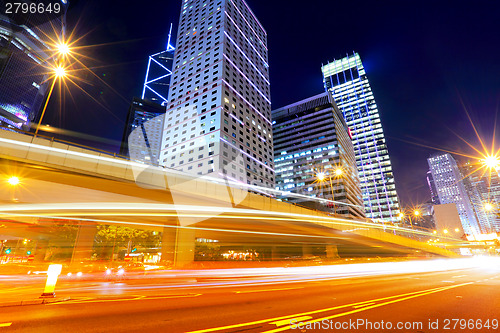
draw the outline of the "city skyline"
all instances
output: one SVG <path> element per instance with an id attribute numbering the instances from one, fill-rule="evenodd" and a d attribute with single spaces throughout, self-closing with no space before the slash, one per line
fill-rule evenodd
<path id="1" fill-rule="evenodd" d="M 408 143 L 410 141 L 460 152 L 467 151 L 467 145 L 460 142 L 448 127 L 454 127 L 475 145 L 474 135 L 461 104 L 461 97 L 485 137 L 491 134 L 498 100 L 498 65 L 494 63 L 494 52 L 497 46 L 487 41 L 494 37 L 495 21 L 486 19 L 495 11 L 490 8 L 468 8 L 458 5 L 443 19 L 438 13 L 446 8 L 443 4 L 417 12 L 416 17 L 403 15 L 409 9 L 400 3 L 387 12 L 389 4 L 376 8 L 367 3 L 360 9 L 361 24 L 356 28 L 332 35 L 327 32 L 328 25 L 321 18 L 327 14 L 331 4 L 321 3 L 304 6 L 295 1 L 287 2 L 286 15 L 309 18 L 307 27 L 279 24 L 272 14 L 281 3 L 263 4 L 249 0 L 249 5 L 268 31 L 272 108 L 277 108 L 323 91 L 320 66 L 335 57 L 341 57 L 356 50 L 363 59 L 379 108 L 390 150 L 398 190 L 404 206 L 427 201 L 430 197 L 426 183 L 426 160 L 435 150 Z M 170 22 L 176 23 L 180 2 L 163 3 L 163 15 L 153 13 L 145 8 L 139 8 L 136 14 L 125 8 L 117 9 L 111 5 L 81 2 L 67 14 L 73 18 L 72 22 L 80 21 L 77 32 L 85 36 L 81 44 L 106 44 L 88 49 L 88 54 L 95 59 L 98 74 L 127 100 L 140 93 L 147 56 L 166 44 Z M 77 103 L 86 105 L 87 113 L 75 112 L 80 108 L 72 106 L 66 113 L 60 116 L 56 99 L 52 100 L 46 121 L 66 129 L 119 140 L 123 124 L 128 106 L 123 99 L 107 87 L 99 87 L 95 81 L 89 90 L 108 110 L 73 92 Z M 150 24 L 133 28 L 125 22 L 128 17 L 148 14 Z M 304 47 L 315 51 L 307 53 L 307 57 L 292 51 L 292 47 Z M 107 121 L 91 128 L 89 124 L 97 117 L 105 117 Z M 469 20 L 480 15 L 486 18 L 475 25 Z M 349 17 L 339 17 L 339 28 Z M 100 11 L 98 15 L 91 15 L 97 7 Z M 348 12 L 353 5 L 343 4 Z M 462 47 L 465 51 L 453 56 Z M 137 78 L 131 82 L 123 77 Z M 123 43 L 106 45 L 116 41 Z M 68 96 L 67 103 L 72 105 Z"/>
<path id="2" fill-rule="evenodd" d="M 456 4 L 451 7 L 433 3 L 369 2 L 218 0 L 187 0 L 138 2 L 59 0 L 26 0 L 16 3 L 0 0 L 0 106 L 0 306 L 4 306 L 0 327 L 16 331 L 147 332 L 289 332 L 296 331 L 383 332 L 395 330 L 417 332 L 452 330 L 491 332 L 498 329 L 497 307 L 500 296 L 500 149 L 495 137 L 500 99 L 500 80 L 497 8 Z M 46 23 L 64 4 L 71 26 L 62 25 L 64 40 L 36 36 L 36 17 Z M 35 91 L 41 104 L 39 120 L 17 118 L 1 102 L 28 107 L 27 91 Z M 39 72 L 43 68 L 50 90 L 42 89 Z M 54 55 L 44 62 L 36 55 L 42 49 Z"/>

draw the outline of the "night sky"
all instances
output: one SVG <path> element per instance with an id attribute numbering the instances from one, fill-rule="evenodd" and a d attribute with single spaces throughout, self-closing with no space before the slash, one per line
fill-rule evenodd
<path id="1" fill-rule="evenodd" d="M 426 183 L 427 157 L 438 148 L 468 154 L 473 150 L 458 138 L 458 134 L 475 146 L 480 146 L 467 116 L 468 111 L 481 136 L 491 142 L 500 100 L 500 2 L 496 1 L 340 1 L 246 0 L 267 31 L 271 80 L 272 108 L 277 108 L 324 91 L 320 65 L 355 51 L 361 56 L 378 106 L 395 174 L 397 190 L 404 206 L 419 204 L 430 200 Z M 70 138 L 117 152 L 129 104 L 133 96 L 141 96 L 148 55 L 164 50 L 170 22 L 176 30 L 181 0 L 149 0 L 129 2 L 110 0 L 81 0 L 68 12 L 68 25 L 78 40 L 80 58 L 105 84 L 86 71 L 77 71 L 78 83 L 88 94 L 69 84 L 70 95 L 57 93 L 52 99 L 44 122 L 60 128 L 103 138 L 100 142 L 89 142 L 77 137 Z"/>

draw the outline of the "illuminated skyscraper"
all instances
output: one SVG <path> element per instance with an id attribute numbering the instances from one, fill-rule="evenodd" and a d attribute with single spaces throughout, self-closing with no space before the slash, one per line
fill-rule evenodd
<path id="1" fill-rule="evenodd" d="M 172 77 L 170 86 L 160 160 L 160 165 L 188 172 L 224 176 L 235 181 L 274 188 L 274 181 L 269 71 L 267 49 L 267 34 L 244 0 L 183 0 L 178 30 Z"/>
<path id="2" fill-rule="evenodd" d="M 439 200 L 440 204 L 456 204 L 464 232 L 469 235 L 475 235 L 480 233 L 480 226 L 472 204 L 461 173 L 454 158 L 448 153 L 437 154 L 428 158 L 428 162 Z"/>
<path id="3" fill-rule="evenodd" d="M 131 160 L 140 161 L 147 164 L 158 165 L 161 138 L 161 134 L 163 130 L 165 113 L 166 107 L 153 102 L 135 97 L 130 106 L 120 149 L 120 155 L 129 156 Z"/>
<path id="4" fill-rule="evenodd" d="M 475 165 L 469 161 L 460 167 L 462 174 L 464 177 L 463 181 L 474 209 L 480 226 L 483 233 L 500 232 L 499 218 L 496 214 L 496 209 L 490 211 L 486 209 L 486 204 L 491 204 L 493 208 L 497 208 L 500 203 L 500 178 L 497 172 L 493 170 L 485 172 L 482 170 L 477 170 Z"/>
<path id="5" fill-rule="evenodd" d="M 400 206 L 396 190 L 394 177 L 384 134 L 377 106 L 364 68 L 358 53 L 354 54 L 322 66 L 325 87 L 332 95 L 334 100 L 344 117 L 352 135 L 366 216 L 377 222 L 395 222 L 399 221 Z"/>
<path id="6" fill-rule="evenodd" d="M 31 13 L 22 13 L 22 10 L 12 14 L 4 14 L 8 1 L 0 0 L 1 11 L 0 16 L 0 125 L 29 129 L 30 123 L 37 121 L 48 90 L 48 80 L 53 62 L 54 54 L 53 50 L 56 43 L 61 40 L 64 33 L 65 15 L 69 4 L 68 0 L 60 1 L 23 1 L 23 3 L 42 5 L 47 9 L 50 4 L 51 14 Z"/>
<path id="7" fill-rule="evenodd" d="M 121 144 L 120 151 L 121 155 L 129 156 L 133 160 L 158 166 L 159 162 L 160 148 L 163 130 L 166 107 L 172 71 L 172 67 L 175 48 L 171 43 L 171 39 L 172 25 L 168 35 L 166 50 L 159 52 L 149 56 L 143 89 L 141 98 L 134 97 L 129 109 Z"/>
<path id="8" fill-rule="evenodd" d="M 429 170 L 427 173 L 427 180 L 431 196 L 431 200 L 432 204 L 436 204 L 434 205 L 440 204 L 439 199 L 439 198 L 435 184 L 431 171 Z"/>
<path id="9" fill-rule="evenodd" d="M 168 92 L 169 90 L 173 64 L 173 59 L 175 52 L 175 48 L 171 43 L 171 39 L 172 25 L 171 25 L 168 37 L 166 50 L 154 54 L 149 56 L 145 79 L 141 98 L 144 100 L 148 100 L 162 105 L 166 105 L 168 101 Z"/>
<path id="10" fill-rule="evenodd" d="M 351 217 L 365 217 L 359 183 L 353 146 L 348 133 L 348 129 L 342 115 L 338 109 L 332 102 L 332 98 L 328 92 L 323 93 L 272 111 L 275 157 L 276 189 L 304 195 L 300 197 L 287 196 L 282 199 L 319 209 Z M 322 204 L 309 198 L 312 196 L 323 199 L 334 200 L 339 203 L 326 202 Z"/>

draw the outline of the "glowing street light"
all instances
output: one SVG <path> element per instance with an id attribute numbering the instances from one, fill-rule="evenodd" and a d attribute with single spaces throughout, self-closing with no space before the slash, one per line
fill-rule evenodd
<path id="1" fill-rule="evenodd" d="M 484 205 L 484 209 L 487 211 L 492 211 L 494 208 L 493 204 L 489 203 L 487 203 Z"/>
<path id="2" fill-rule="evenodd" d="M 459 232 L 461 230 L 459 228 L 455 228 L 455 232 Z"/>
<path id="3" fill-rule="evenodd" d="M 487 155 L 482 161 L 484 166 L 491 170 L 493 169 L 495 170 L 499 168 L 500 168 L 500 160 L 499 156 L 493 155 Z"/>
<path id="4" fill-rule="evenodd" d="M 413 211 L 415 212 L 413 212 L 415 216 L 419 216 L 421 214 L 420 211 L 416 210 Z"/>
<path id="5" fill-rule="evenodd" d="M 343 170 L 341 168 L 337 168 L 335 171 L 335 175 L 338 177 L 342 175 L 343 174 Z"/>
<path id="6" fill-rule="evenodd" d="M 70 53 L 70 48 L 68 44 L 66 43 L 61 43 L 57 45 L 57 49 L 60 55 L 66 55 Z"/>
<path id="7" fill-rule="evenodd" d="M 433 234 L 437 234 L 437 231 L 435 230 L 434 229 Z"/>
<path id="8" fill-rule="evenodd" d="M 326 178 L 325 174 L 324 172 L 320 172 L 316 174 L 316 176 L 318 180 L 319 181 L 321 182 L 325 180 Z"/>
<path id="9" fill-rule="evenodd" d="M 444 234 L 447 234 L 448 232 L 447 228 L 446 230 L 445 228 L 443 231 Z"/>
<path id="10" fill-rule="evenodd" d="M 66 74 L 66 69 L 61 66 L 59 66 L 55 68 L 54 71 L 55 76 L 59 78 L 64 77 Z"/>
<path id="11" fill-rule="evenodd" d="M 10 177 L 7 181 L 9 185 L 14 186 L 19 185 L 20 183 L 20 179 L 18 177 L 14 176 Z"/>
<path id="12" fill-rule="evenodd" d="M 53 69 L 54 78 L 52 83 L 43 109 L 38 123 L 35 132 L 35 136 L 37 135 L 40 125 L 42 121 L 52 93 L 53 89 L 58 78 L 62 80 L 66 75 L 67 73 L 65 68 L 59 65 Z"/>

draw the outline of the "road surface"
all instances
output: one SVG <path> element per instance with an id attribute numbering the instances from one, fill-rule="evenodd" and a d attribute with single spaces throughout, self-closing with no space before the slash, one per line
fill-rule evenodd
<path id="1" fill-rule="evenodd" d="M 173 284 L 163 284 L 154 279 L 147 281 L 99 282 L 82 282 L 77 293 L 67 285 L 57 294 L 59 298 L 69 293 L 79 294 L 68 301 L 41 305 L 0 307 L 0 332 L 234 332 L 477 332 L 500 332 L 500 265 L 488 264 L 482 267 L 456 268 L 439 271 L 433 271 L 390 274 L 372 274 L 368 271 L 364 275 L 336 277 L 318 275 L 317 279 L 310 275 L 286 281 L 282 276 L 269 276 L 265 278 L 212 276 L 193 282 L 179 280 Z"/>

